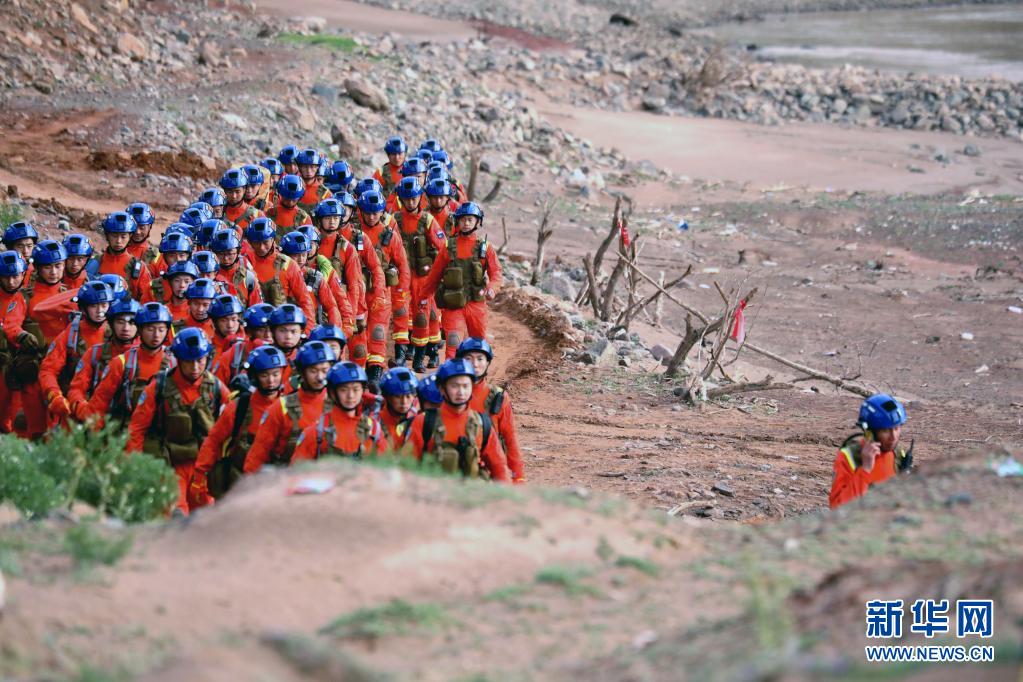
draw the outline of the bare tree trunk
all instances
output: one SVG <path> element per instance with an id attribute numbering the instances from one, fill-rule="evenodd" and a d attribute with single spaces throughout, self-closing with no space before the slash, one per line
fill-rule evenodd
<path id="1" fill-rule="evenodd" d="M 591 254 L 587 254 L 584 259 L 584 266 L 586 271 L 589 287 L 589 298 L 594 314 L 595 318 L 599 319 L 600 315 L 599 303 L 597 299 L 597 291 L 600 291 L 597 287 Z"/>
<path id="2" fill-rule="evenodd" d="M 551 237 L 553 233 L 553 228 L 548 229 L 548 225 L 551 213 L 550 199 L 548 198 L 544 204 L 541 222 L 538 229 L 537 238 L 537 248 L 533 268 L 530 279 L 530 284 L 534 286 L 538 284 L 544 260 L 545 246 L 547 242 Z"/>
<path id="3" fill-rule="evenodd" d="M 476 187 L 478 178 L 480 159 L 480 153 L 478 149 L 473 149 L 470 154 L 470 160 L 469 177 L 466 189 L 467 199 L 472 202 L 476 195 Z"/>
<path id="4" fill-rule="evenodd" d="M 497 249 L 497 253 L 499 256 L 504 255 L 507 249 L 509 242 L 509 236 L 506 224 L 505 216 L 502 216 L 501 221 L 503 237 L 503 242 L 501 246 Z"/>

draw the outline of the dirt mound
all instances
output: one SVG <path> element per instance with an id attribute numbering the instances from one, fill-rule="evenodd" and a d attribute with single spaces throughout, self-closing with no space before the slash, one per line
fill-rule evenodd
<path id="1" fill-rule="evenodd" d="M 132 153 L 124 151 L 102 150 L 89 153 L 88 162 L 92 170 L 126 170 L 131 168 L 166 176 L 189 176 L 194 178 L 213 181 L 218 177 L 218 164 L 213 158 L 186 151 L 165 152 L 161 151 L 143 151 Z"/>

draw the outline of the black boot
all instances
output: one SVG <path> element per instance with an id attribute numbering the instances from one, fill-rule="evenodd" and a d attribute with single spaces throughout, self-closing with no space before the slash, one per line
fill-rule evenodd
<path id="1" fill-rule="evenodd" d="M 427 348 L 426 346 L 417 346 L 414 348 L 412 368 L 414 372 L 420 373 L 425 372 L 424 359 Z"/>
<path id="2" fill-rule="evenodd" d="M 440 342 L 429 343 L 427 350 L 428 361 L 427 366 L 430 370 L 439 367 L 439 362 Z"/>
<path id="3" fill-rule="evenodd" d="M 371 365 L 366 368 L 368 380 L 368 389 L 375 394 L 380 394 L 380 380 L 383 373 L 383 367 L 379 365 Z"/>
<path id="4" fill-rule="evenodd" d="M 395 344 L 394 349 L 394 355 L 393 366 L 399 367 L 403 367 L 406 365 L 408 344 Z"/>

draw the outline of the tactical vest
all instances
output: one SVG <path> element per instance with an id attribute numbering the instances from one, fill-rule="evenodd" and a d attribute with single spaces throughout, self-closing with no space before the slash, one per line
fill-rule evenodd
<path id="1" fill-rule="evenodd" d="M 316 323 L 320 325 L 328 323 L 327 315 L 320 298 L 320 292 L 325 280 L 323 275 L 318 269 L 308 267 L 303 268 L 304 281 L 312 296 L 316 310 Z"/>
<path id="2" fill-rule="evenodd" d="M 125 355 L 124 368 L 121 384 L 111 401 L 108 411 L 112 417 L 126 422 L 131 416 L 138 402 L 138 398 L 151 378 L 142 380 L 138 376 L 138 358 L 139 346 L 132 346 Z M 166 372 L 176 367 L 176 360 L 173 355 L 165 350 L 162 355 L 160 368 L 158 372 Z"/>
<path id="3" fill-rule="evenodd" d="M 436 304 L 443 309 L 461 309 L 471 301 L 483 301 L 485 297 L 486 275 L 484 264 L 487 256 L 488 243 L 486 238 L 481 239 L 477 238 L 477 243 L 473 250 L 476 254 L 472 257 L 461 259 L 457 257 L 457 237 L 449 237 L 446 244 L 449 257 L 449 261 L 435 295 Z"/>
<path id="4" fill-rule="evenodd" d="M 66 347 L 66 361 L 58 377 L 58 385 L 66 396 L 70 383 L 74 376 L 79 361 L 88 349 L 85 341 L 80 335 L 81 313 L 74 315 L 69 326 Z M 107 329 L 104 333 L 104 343 L 108 342 L 111 334 Z"/>
<path id="5" fill-rule="evenodd" d="M 383 194 L 385 197 L 390 195 L 396 187 L 396 184 L 392 177 L 390 170 L 391 166 L 390 162 L 386 162 L 380 169 L 381 183 L 383 190 Z"/>
<path id="6" fill-rule="evenodd" d="M 38 281 L 34 272 L 29 283 L 19 291 L 25 300 L 26 315 L 22 325 L 23 331 L 29 333 L 37 340 L 38 349 L 28 349 L 22 344 L 15 348 L 12 354 L 10 375 L 8 379 L 8 386 L 15 390 L 37 381 L 42 358 L 46 355 L 48 348 L 41 326 L 27 314 L 35 293 L 35 287 Z M 61 283 L 58 287 L 57 292 L 62 293 L 67 291 L 67 287 Z"/>
<path id="7" fill-rule="evenodd" d="M 283 285 L 281 279 L 281 275 L 284 269 L 287 265 L 290 259 L 282 253 L 276 253 L 274 263 L 274 274 L 272 278 L 266 282 L 260 285 L 264 301 L 276 307 L 291 301 L 285 296 Z"/>
<path id="8" fill-rule="evenodd" d="M 88 389 L 87 398 L 91 398 L 102 378 L 103 371 L 109 364 L 113 357 L 113 347 L 114 341 L 110 338 L 106 338 L 102 343 L 93 346 L 88 359 L 91 372 L 90 384 Z"/>
<path id="9" fill-rule="evenodd" d="M 236 398 L 236 407 L 230 436 L 224 441 L 220 456 L 207 476 L 208 488 L 214 498 L 218 498 L 227 492 L 243 475 L 245 457 L 254 443 L 255 437 L 250 431 L 252 419 L 251 400 L 253 394 L 249 391 L 244 391 Z"/>
<path id="10" fill-rule="evenodd" d="M 229 372 L 227 382 L 228 386 L 241 373 L 246 359 L 246 351 L 247 341 L 244 339 L 239 339 L 232 343 L 231 347 L 228 352 L 223 355 L 221 359 L 229 361 Z"/>
<path id="11" fill-rule="evenodd" d="M 347 250 L 349 243 L 341 234 L 338 234 L 335 241 L 333 253 L 328 258 L 333 269 L 336 273 L 341 283 L 347 287 L 348 285 L 345 264 L 341 257 Z"/>
<path id="12" fill-rule="evenodd" d="M 328 456 L 350 457 L 356 459 L 361 459 L 364 454 L 368 454 L 365 444 L 374 434 L 375 425 L 373 419 L 366 414 L 359 417 L 356 427 L 356 435 L 359 445 L 355 451 L 349 452 L 335 446 L 336 431 L 331 413 L 325 411 L 318 420 L 316 432 L 316 459 Z"/>
<path id="13" fill-rule="evenodd" d="M 844 441 L 840 449 L 852 471 L 856 471 L 862 464 L 861 454 L 863 433 L 858 433 L 850 436 Z M 902 473 L 909 470 L 912 466 L 913 460 L 912 455 L 913 445 L 907 450 L 900 444 L 894 449 L 894 462 L 896 473 Z"/>
<path id="14" fill-rule="evenodd" d="M 147 432 L 144 450 L 147 454 L 163 458 L 172 466 L 194 462 L 201 445 L 212 427 L 220 410 L 220 393 L 217 379 L 208 371 L 204 373 L 199 389 L 199 398 L 187 406 L 176 383 L 170 377 L 174 370 L 163 370 L 156 375 L 155 393 L 151 398 L 157 402 L 154 418 Z M 153 445 L 158 445 L 154 452 Z"/>
<path id="15" fill-rule="evenodd" d="M 482 452 L 487 446 L 493 425 L 490 415 L 471 410 L 469 412 L 464 436 L 460 437 L 455 444 L 445 441 L 446 428 L 437 409 L 424 410 L 424 418 L 421 435 L 425 448 L 446 473 L 461 473 L 463 477 L 490 479 L 490 473 L 482 456 Z M 478 446 L 477 438 L 482 435 Z"/>
<path id="16" fill-rule="evenodd" d="M 291 429 L 287 438 L 284 452 L 280 455 L 271 454 L 270 463 L 278 465 L 289 465 L 302 430 L 299 425 L 302 414 L 302 405 L 299 398 L 299 393 L 296 391 L 280 398 L 283 410 L 291 421 Z M 329 393 L 325 396 L 322 411 L 325 414 L 329 413 L 333 406 Z"/>
<path id="17" fill-rule="evenodd" d="M 122 274 L 126 282 L 132 282 L 139 279 L 143 270 L 146 266 L 141 260 L 131 255 Z M 86 265 L 86 271 L 90 279 L 97 279 L 100 275 L 100 269 L 102 262 L 102 253 L 91 258 Z"/>
<path id="18" fill-rule="evenodd" d="M 416 232 L 408 233 L 403 230 L 400 231 L 409 264 L 417 276 L 425 276 L 429 274 L 438 252 L 431 242 L 427 234 L 429 226 L 434 222 L 430 213 L 424 210 L 421 214 L 417 223 Z M 400 219 L 396 218 L 400 224 Z"/>
<path id="19" fill-rule="evenodd" d="M 399 284 L 399 269 L 385 253 L 384 249 L 389 246 L 395 235 L 395 230 L 394 226 L 389 226 L 381 232 L 379 242 L 374 248 L 377 254 L 378 261 L 383 270 L 386 287 L 393 287 Z M 353 227 L 353 241 L 356 245 L 357 250 L 362 250 L 355 239 L 370 241 L 361 229 Z M 367 291 L 371 290 L 372 277 L 371 271 L 363 259 L 364 266 L 363 270 L 366 281 Z"/>
<path id="20" fill-rule="evenodd" d="M 276 232 L 278 243 L 288 233 L 295 230 L 300 226 L 311 222 L 311 218 L 309 214 L 300 207 L 296 207 L 296 212 L 292 224 L 288 225 L 283 225 L 278 222 L 279 213 L 278 212 L 281 206 L 275 205 L 271 210 L 267 212 L 267 216 L 271 218 L 277 226 Z"/>
<path id="21" fill-rule="evenodd" d="M 226 209 L 222 219 L 228 226 L 236 230 L 244 230 L 253 220 L 259 216 L 258 210 L 251 205 L 249 205 L 241 215 L 234 221 L 227 219 Z"/>
<path id="22" fill-rule="evenodd" d="M 314 212 L 316 207 L 326 196 L 329 191 L 321 181 L 317 188 L 316 199 L 313 203 L 304 203 L 301 201 L 297 204 L 300 209 L 310 215 Z"/>

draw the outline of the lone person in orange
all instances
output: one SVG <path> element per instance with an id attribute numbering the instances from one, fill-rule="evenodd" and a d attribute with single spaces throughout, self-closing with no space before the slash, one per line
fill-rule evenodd
<path id="1" fill-rule="evenodd" d="M 908 451 L 900 446 L 901 427 L 907 420 L 905 409 L 901 403 L 888 394 L 877 394 L 863 401 L 860 409 L 858 424 L 863 432 L 849 437 L 843 444 L 835 457 L 834 466 L 835 475 L 829 498 L 830 507 L 835 508 L 865 494 L 871 485 L 882 482 L 900 473 L 908 472 L 912 466 L 912 442 Z"/>

